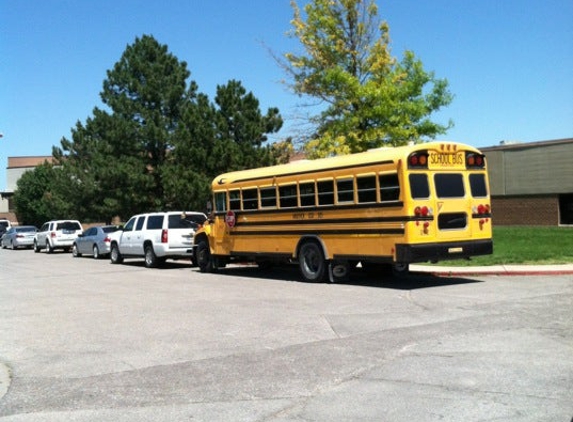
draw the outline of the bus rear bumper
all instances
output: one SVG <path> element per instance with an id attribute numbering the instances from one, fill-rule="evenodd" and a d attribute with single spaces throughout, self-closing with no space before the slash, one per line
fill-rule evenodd
<path id="1" fill-rule="evenodd" d="M 493 254 L 493 242 L 490 238 L 485 240 L 480 240 L 460 242 L 432 243 L 428 244 L 396 244 L 396 262 L 406 263 L 437 262 L 447 260 L 462 259 L 474 256 Z"/>

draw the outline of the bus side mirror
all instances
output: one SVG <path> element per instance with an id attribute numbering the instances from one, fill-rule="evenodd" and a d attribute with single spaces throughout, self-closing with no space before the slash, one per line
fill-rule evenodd
<path id="1" fill-rule="evenodd" d="M 212 213 L 213 209 L 212 210 L 212 205 L 211 201 L 207 201 L 206 206 L 206 214 L 209 215 Z"/>

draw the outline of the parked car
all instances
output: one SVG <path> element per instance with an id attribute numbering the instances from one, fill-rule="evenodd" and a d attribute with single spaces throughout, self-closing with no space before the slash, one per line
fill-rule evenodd
<path id="1" fill-rule="evenodd" d="M 124 258 L 144 258 L 146 267 L 156 267 L 164 263 L 166 259 L 191 259 L 194 264 L 193 254 L 194 238 L 195 231 L 208 219 L 205 214 L 198 212 L 189 212 L 174 211 L 170 212 L 158 212 L 136 215 L 130 218 L 123 228 L 111 234 L 111 250 L 110 255 L 112 263 L 117 264 L 123 262 Z"/>
<path id="2" fill-rule="evenodd" d="M 9 220 L 5 219 L 0 219 L 0 236 L 1 236 L 12 227 L 11 223 Z"/>
<path id="3" fill-rule="evenodd" d="M 9 228 L 1 237 L 0 244 L 2 248 L 7 248 L 16 249 L 21 247 L 30 248 L 33 246 L 34 236 L 38 229 L 34 226 L 28 226 L 17 226 Z"/>
<path id="4" fill-rule="evenodd" d="M 92 255 L 95 260 L 110 254 L 110 243 L 111 241 L 110 234 L 118 230 L 119 226 L 109 225 L 107 226 L 95 226 L 90 228 L 79 234 L 72 244 L 72 252 L 74 257 L 80 257 L 83 255 Z"/>
<path id="5" fill-rule="evenodd" d="M 78 234 L 79 234 L 83 231 L 82 226 L 78 220 L 54 220 L 44 223 L 35 235 L 33 244 L 35 252 L 39 252 L 43 249 L 46 249 L 48 253 L 52 253 L 55 249 L 63 249 L 66 253 L 71 249 L 72 245 Z"/>

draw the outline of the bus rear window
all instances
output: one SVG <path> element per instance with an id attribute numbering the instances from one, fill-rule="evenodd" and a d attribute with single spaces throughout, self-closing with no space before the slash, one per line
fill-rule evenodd
<path id="1" fill-rule="evenodd" d="M 411 195 L 413 199 L 425 199 L 430 196 L 428 180 L 427 175 L 423 174 L 410 174 L 409 177 L 411 191 Z"/>
<path id="2" fill-rule="evenodd" d="M 488 197 L 485 175 L 483 174 L 470 174 L 469 178 L 470 182 L 470 186 L 472 194 L 472 197 L 476 198 L 481 197 Z"/>
<path id="3" fill-rule="evenodd" d="M 436 174 L 434 178 L 435 182 L 437 198 L 460 198 L 465 196 L 465 191 L 463 182 L 463 178 L 462 174 Z"/>

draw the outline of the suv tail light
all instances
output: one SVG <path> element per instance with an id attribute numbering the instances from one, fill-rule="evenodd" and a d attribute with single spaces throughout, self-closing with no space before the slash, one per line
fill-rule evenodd
<path id="1" fill-rule="evenodd" d="M 161 243 L 168 243 L 168 231 L 167 229 L 163 229 L 161 235 Z"/>
<path id="2" fill-rule="evenodd" d="M 50 232 L 50 236 L 51 238 L 55 238 L 56 236 L 56 232 Z"/>

